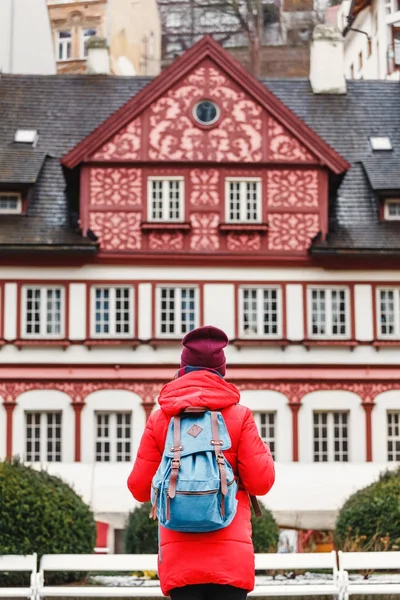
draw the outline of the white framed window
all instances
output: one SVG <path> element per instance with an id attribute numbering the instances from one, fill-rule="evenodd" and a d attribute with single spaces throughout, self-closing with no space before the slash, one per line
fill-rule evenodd
<path id="1" fill-rule="evenodd" d="M 384 210 L 384 218 L 387 220 L 400 220 L 400 199 L 387 199 L 386 201 L 385 199 Z"/>
<path id="2" fill-rule="evenodd" d="M 170 286 L 157 286 L 157 335 L 161 337 L 181 337 L 198 326 L 199 322 L 199 291 L 197 287 L 191 286 L 178 287 Z"/>
<path id="3" fill-rule="evenodd" d="M 345 339 L 349 338 L 350 332 L 350 315 L 349 288 L 330 288 L 308 287 L 308 316 L 309 330 L 308 334 L 310 338 L 326 338 Z"/>
<path id="4" fill-rule="evenodd" d="M 267 412 L 257 412 L 253 413 L 254 417 L 261 439 L 268 444 L 272 455 L 275 460 L 276 444 L 276 412 L 269 411 Z"/>
<path id="5" fill-rule="evenodd" d="M 22 212 L 22 201 L 20 193 L 8 192 L 0 192 L 0 214 L 18 214 Z"/>
<path id="6" fill-rule="evenodd" d="M 400 411 L 387 411 L 387 460 L 390 462 L 400 462 Z"/>
<path id="7" fill-rule="evenodd" d="M 339 411 L 325 412 L 313 411 L 313 456 L 314 462 L 349 462 L 349 414 L 345 411 Z"/>
<path id="8" fill-rule="evenodd" d="M 56 55 L 58 61 L 65 61 L 71 59 L 72 51 L 72 32 L 69 30 L 66 30 L 57 32 L 56 49 Z"/>
<path id="9" fill-rule="evenodd" d="M 28 462 L 61 462 L 62 458 L 62 412 L 37 412 L 25 411 L 25 460 Z"/>
<path id="10" fill-rule="evenodd" d="M 133 316 L 134 292 L 132 286 L 120 286 L 116 287 L 102 286 L 96 286 L 91 288 L 91 313 L 92 317 L 91 336 L 99 338 L 115 337 L 118 338 L 126 338 L 133 337 L 134 327 Z"/>
<path id="11" fill-rule="evenodd" d="M 244 179 L 236 178 L 227 178 L 225 181 L 226 220 L 231 223 L 257 223 L 261 222 L 261 178 L 248 178 Z"/>
<path id="12" fill-rule="evenodd" d="M 95 426 L 96 430 L 95 441 L 95 458 L 96 462 L 130 462 L 132 459 L 132 412 L 95 412 Z"/>
<path id="13" fill-rule="evenodd" d="M 386 289 L 377 289 L 377 313 L 378 337 L 384 339 L 400 339 L 400 288 L 388 288 Z"/>
<path id="14" fill-rule="evenodd" d="M 97 30 L 95 29 L 82 29 L 81 32 L 81 57 L 85 59 L 88 55 L 88 51 L 86 45 L 88 41 L 89 40 L 97 35 Z"/>
<path id="15" fill-rule="evenodd" d="M 239 290 L 239 323 L 240 329 L 239 333 L 240 337 L 280 338 L 282 334 L 282 324 L 281 288 L 277 287 L 241 287 Z"/>
<path id="16" fill-rule="evenodd" d="M 65 291 L 63 287 L 48 286 L 44 287 L 40 286 L 23 286 L 22 291 L 22 335 L 27 338 L 31 337 L 55 339 L 61 338 L 65 335 L 64 326 L 64 301 Z"/>
<path id="17" fill-rule="evenodd" d="M 184 220 L 184 178 L 178 176 L 169 178 L 159 177 L 152 177 L 148 179 L 148 221 L 159 222 L 180 222 Z"/>

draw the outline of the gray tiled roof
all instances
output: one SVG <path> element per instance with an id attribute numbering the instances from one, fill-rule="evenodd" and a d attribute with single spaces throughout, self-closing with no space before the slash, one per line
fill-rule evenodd
<path id="1" fill-rule="evenodd" d="M 35 148 L 30 147 L 27 145 L 21 148 L 15 145 L 11 145 L 0 153 L 0 181 L 6 183 L 22 183 L 31 184 L 36 182 L 40 171 L 44 161 L 45 155 L 41 152 L 37 152 Z"/>
<path id="2" fill-rule="evenodd" d="M 263 80 L 266 86 L 332 147 L 353 165 L 342 181 L 331 177 L 330 232 L 326 242 L 315 241 L 315 250 L 368 248 L 382 251 L 400 246 L 400 223 L 379 223 L 377 203 L 373 191 L 382 179 L 380 172 L 384 172 L 383 179 L 390 188 L 400 188 L 396 165 L 400 163 L 400 85 L 394 82 L 374 81 L 350 81 L 347 95 L 314 95 L 307 79 Z M 13 176 L 31 177 L 41 157 L 48 156 L 27 219 L 43 223 L 36 239 L 45 240 L 62 239 L 61 230 L 67 237 L 72 233 L 68 227 L 67 200 L 64 194 L 65 183 L 63 172 L 58 160 L 147 84 L 151 79 L 123 77 L 89 76 L 21 76 L 3 75 L 0 79 L 0 115 L 7 115 L 6 119 L 0 119 L 0 157 L 9 150 L 16 128 L 33 128 L 38 130 L 39 140 L 28 168 L 24 169 L 24 163 L 13 169 Z M 373 152 L 369 143 L 370 136 L 387 136 L 392 140 L 393 150 L 390 154 Z M 7 235 L 5 231 L 0 237 L 0 243 L 5 243 Z M 75 232 L 72 237 L 83 241 Z M 83 244 L 94 244 L 84 239 Z"/>

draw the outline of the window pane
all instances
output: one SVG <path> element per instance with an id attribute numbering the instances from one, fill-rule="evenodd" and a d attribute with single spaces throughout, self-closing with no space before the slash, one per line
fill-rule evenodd
<path id="1" fill-rule="evenodd" d="M 46 459 L 50 462 L 61 462 L 62 458 L 61 459 L 62 421 L 62 413 L 47 413 L 47 440 L 46 438 L 47 454 Z"/>
<path id="2" fill-rule="evenodd" d="M 380 336 L 392 336 L 399 332 L 399 319 L 400 315 L 396 314 L 395 307 L 395 293 L 399 295 L 399 290 L 379 290 L 379 310 Z"/>
<path id="3" fill-rule="evenodd" d="M 258 186 L 259 186 L 258 182 L 246 182 L 246 214 L 245 221 L 257 221 L 258 217 Z"/>
<path id="4" fill-rule="evenodd" d="M 110 333 L 110 290 L 107 288 L 96 288 L 94 294 L 95 292 L 95 332 L 97 336 L 102 334 L 107 335 Z"/>
<path id="5" fill-rule="evenodd" d="M 41 290 L 38 288 L 26 288 L 26 296 L 25 314 L 26 320 L 25 333 L 28 335 L 40 335 L 40 319 L 41 297 Z"/>
<path id="6" fill-rule="evenodd" d="M 229 184 L 229 221 L 240 221 L 240 207 L 241 201 L 240 186 L 240 182 L 235 181 L 231 181 Z"/>
<path id="7" fill-rule="evenodd" d="M 51 288 L 46 290 L 46 334 L 51 335 L 61 335 L 61 313 L 62 309 L 61 305 L 62 301 L 62 292 L 60 288 Z"/>
<path id="8" fill-rule="evenodd" d="M 389 216 L 394 217 L 400 217 L 400 202 L 388 202 L 387 204 L 388 208 L 388 212 Z"/>
<path id="9" fill-rule="evenodd" d="M 312 335 L 326 335 L 327 331 L 326 328 L 326 290 L 315 289 L 311 291 L 311 308 L 312 330 Z"/>
<path id="10" fill-rule="evenodd" d="M 129 462 L 131 459 L 131 413 L 117 413 L 116 416 L 117 425 L 116 440 L 116 458 L 117 462 Z"/>
<path id="11" fill-rule="evenodd" d="M 26 423 L 26 462 L 41 462 L 41 417 L 40 413 L 27 412 L 25 413 Z"/>
<path id="12" fill-rule="evenodd" d="M 160 291 L 161 300 L 160 329 L 161 334 L 167 335 L 168 334 L 175 334 L 176 321 L 175 314 L 176 307 L 175 296 L 176 292 L 174 288 L 162 288 Z"/>
<path id="13" fill-rule="evenodd" d="M 98 413 L 96 416 L 96 435 L 95 450 L 96 462 L 111 462 L 110 441 L 110 415 Z"/>
<path id="14" fill-rule="evenodd" d="M 388 411 L 387 416 L 387 456 L 389 462 L 400 462 L 400 411 Z"/>
<path id="15" fill-rule="evenodd" d="M 314 453 L 314 462 L 328 462 L 328 425 L 327 413 L 323 413 L 313 412 L 313 425 L 314 423 L 313 431 Z"/>
<path id="16" fill-rule="evenodd" d="M 159 180 L 153 180 L 151 184 L 152 186 L 152 199 L 151 197 L 152 205 L 152 210 L 151 214 L 153 220 L 163 220 L 163 182 Z"/>
<path id="17" fill-rule="evenodd" d="M 115 288 L 115 331 L 116 335 L 129 335 L 131 331 L 131 318 L 132 312 L 130 288 Z"/>
<path id="18" fill-rule="evenodd" d="M 15 194 L 5 195 L 7 194 L 3 194 L 1 195 L 0 196 L 0 210 L 4 212 L 8 211 L 13 212 L 17 211 L 17 210 L 19 206 L 19 196 Z"/>
<path id="19" fill-rule="evenodd" d="M 333 425 L 334 457 L 334 462 L 348 462 L 349 458 L 348 447 L 348 413 L 344 412 L 333 412 L 333 419 L 334 427 Z"/>
<path id="20" fill-rule="evenodd" d="M 195 289 L 191 288 L 183 289 L 181 291 L 181 333 L 182 335 L 187 333 L 195 328 Z"/>
<path id="21" fill-rule="evenodd" d="M 263 289 L 263 324 L 264 334 L 276 336 L 278 333 L 278 290 L 274 289 Z"/>
<path id="22" fill-rule="evenodd" d="M 97 33 L 95 29 L 86 29 L 84 30 L 83 31 L 83 56 L 86 57 L 88 56 L 88 52 L 87 47 L 86 45 L 88 40 L 92 37 L 96 36 Z"/>
<path id="23" fill-rule="evenodd" d="M 272 412 L 263 412 L 258 414 L 258 419 L 255 421 L 259 423 L 259 432 L 260 436 L 268 445 L 271 451 L 273 458 L 275 458 L 276 444 L 276 413 Z"/>
<path id="24" fill-rule="evenodd" d="M 180 181 L 176 180 L 172 180 L 168 182 L 169 195 L 168 210 L 168 220 L 179 220 L 180 216 L 180 207 L 181 201 L 180 196 L 181 196 L 180 192 L 181 186 Z"/>
<path id="25" fill-rule="evenodd" d="M 342 336 L 347 334 L 346 319 L 346 295 L 345 290 L 331 290 L 331 300 L 332 322 L 332 335 Z"/>
<path id="26" fill-rule="evenodd" d="M 244 334 L 250 337 L 253 335 L 259 335 L 258 322 L 258 308 L 257 289 L 247 288 L 249 289 L 243 289 L 243 313 L 242 317 L 243 321 L 243 328 Z"/>
<path id="27" fill-rule="evenodd" d="M 151 184 L 150 188 L 151 192 L 151 196 L 150 200 L 151 204 L 150 220 L 161 221 L 178 221 L 181 219 L 183 198 L 183 182 L 180 180 L 170 179 L 164 180 L 151 180 Z"/>

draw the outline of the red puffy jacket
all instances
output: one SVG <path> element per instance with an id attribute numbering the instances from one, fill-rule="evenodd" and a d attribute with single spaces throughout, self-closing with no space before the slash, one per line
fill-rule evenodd
<path id="1" fill-rule="evenodd" d="M 228 584 L 251 591 L 254 587 L 254 553 L 251 537 L 250 510 L 248 494 L 265 495 L 274 483 L 274 464 L 269 450 L 260 437 L 251 411 L 239 404 L 240 395 L 236 387 L 210 372 L 204 370 L 189 373 L 169 383 L 162 389 L 159 399 L 161 409 L 154 412 L 149 419 L 141 441 L 136 460 L 128 481 L 128 486 L 134 498 L 140 502 L 147 502 L 150 498 L 151 481 L 161 461 L 167 430 L 172 416 L 176 415 L 189 406 L 204 407 L 222 411 L 233 445 L 224 454 L 240 481 L 237 513 L 231 525 L 215 532 L 194 534 L 176 532 L 160 527 L 160 547 L 158 563 L 158 572 L 163 593 L 167 594 L 170 589 L 187 585 L 205 583 Z"/>

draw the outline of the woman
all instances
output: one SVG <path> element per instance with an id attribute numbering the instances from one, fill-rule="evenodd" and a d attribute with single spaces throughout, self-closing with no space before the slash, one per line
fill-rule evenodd
<path id="1" fill-rule="evenodd" d="M 162 591 L 174 600 L 245 600 L 248 592 L 254 588 L 254 553 L 251 536 L 249 495 L 265 495 L 271 488 L 274 482 L 274 465 L 269 449 L 259 436 L 251 411 L 239 404 L 240 394 L 235 386 L 225 381 L 226 365 L 224 350 L 228 343 L 227 335 L 217 328 L 209 326 L 195 329 L 184 337 L 181 366 L 176 378 L 162 389 L 159 399 L 160 410 L 155 411 L 149 419 L 141 441 L 134 467 L 128 481 L 128 486 L 134 498 L 140 502 L 147 502 L 150 498 L 151 481 L 160 463 L 164 448 L 167 431 L 171 418 L 190 406 L 207 408 L 221 411 L 231 438 L 231 448 L 223 453 L 239 479 L 238 506 L 234 520 L 228 527 L 209 533 L 180 533 L 160 527 L 158 570 Z"/>

